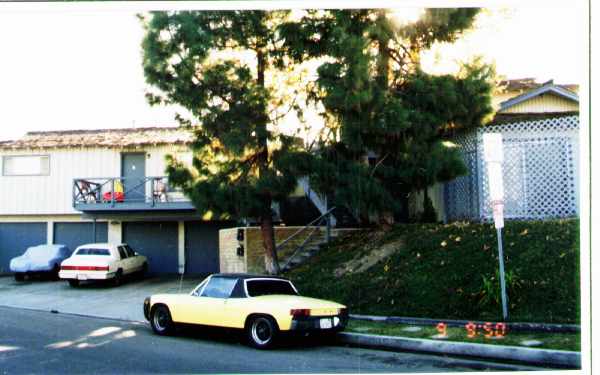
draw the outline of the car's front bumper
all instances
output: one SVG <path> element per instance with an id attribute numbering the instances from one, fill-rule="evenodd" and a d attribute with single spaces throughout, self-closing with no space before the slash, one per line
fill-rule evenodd
<path id="1" fill-rule="evenodd" d="M 338 314 L 340 315 L 328 316 L 316 316 L 296 317 L 291 321 L 290 331 L 296 331 L 309 332 L 313 331 L 330 332 L 337 332 L 342 330 L 346 327 L 348 320 L 348 314 Z"/>
<path id="2" fill-rule="evenodd" d="M 53 271 L 53 265 L 45 264 L 41 265 L 37 264 L 25 263 L 19 263 L 11 261 L 9 268 L 11 272 L 20 273 L 48 272 Z"/>

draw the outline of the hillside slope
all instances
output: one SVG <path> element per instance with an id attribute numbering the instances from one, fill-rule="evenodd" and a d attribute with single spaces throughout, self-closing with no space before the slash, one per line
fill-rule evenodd
<path id="1" fill-rule="evenodd" d="M 287 273 L 304 295 L 336 300 L 349 306 L 354 314 L 388 315 L 448 319 L 501 320 L 501 309 L 499 301 L 498 265 L 496 232 L 493 225 L 458 222 L 451 224 L 412 224 L 398 225 L 387 233 L 365 230 L 336 240 L 305 264 Z M 505 263 L 509 293 L 509 312 L 511 321 L 578 323 L 580 314 L 579 231 L 578 219 L 539 222 L 525 221 L 508 221 L 504 230 Z"/>

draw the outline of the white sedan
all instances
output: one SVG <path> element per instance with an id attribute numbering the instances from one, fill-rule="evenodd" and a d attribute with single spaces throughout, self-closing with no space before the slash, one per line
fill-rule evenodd
<path id="1" fill-rule="evenodd" d="M 81 245 L 74 251 L 72 256 L 63 261 L 60 268 L 59 277 L 67 280 L 72 287 L 77 287 L 81 281 L 94 280 L 104 280 L 113 279 L 116 285 L 120 284 L 124 276 L 137 273 L 142 275 L 148 270 L 148 265 L 147 258 L 134 251 L 126 244 L 95 243 L 91 244 Z"/>

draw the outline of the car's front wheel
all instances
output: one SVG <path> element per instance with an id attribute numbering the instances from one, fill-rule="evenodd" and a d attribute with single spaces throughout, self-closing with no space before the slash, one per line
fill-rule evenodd
<path id="1" fill-rule="evenodd" d="M 272 346 L 276 339 L 278 332 L 278 328 L 276 323 L 271 317 L 265 316 L 257 316 L 252 318 L 248 324 L 246 330 L 247 338 L 250 345 L 259 349 L 266 349 Z"/>
<path id="2" fill-rule="evenodd" d="M 167 335 L 171 333 L 173 329 L 173 324 L 169 310 L 166 306 L 162 305 L 158 305 L 152 309 L 150 320 L 151 325 L 153 330 L 156 334 L 163 335 Z"/>
<path id="3" fill-rule="evenodd" d="M 24 281 L 25 277 L 26 276 L 22 273 L 15 273 L 14 275 L 15 281 Z"/>
<path id="4" fill-rule="evenodd" d="M 79 286 L 79 280 L 75 279 L 69 279 L 68 282 L 71 287 L 75 287 L 74 288 Z"/>

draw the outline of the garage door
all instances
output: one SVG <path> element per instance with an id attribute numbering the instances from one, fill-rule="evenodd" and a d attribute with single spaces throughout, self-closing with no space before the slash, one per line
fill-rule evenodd
<path id="1" fill-rule="evenodd" d="M 72 252 L 79 246 L 87 243 L 104 242 L 108 242 L 107 227 L 107 222 L 98 222 L 96 225 L 96 238 L 94 238 L 94 234 L 93 223 L 54 223 L 54 243 L 67 245 Z"/>
<path id="2" fill-rule="evenodd" d="M 0 273 L 9 272 L 9 267 L 10 259 L 23 253 L 28 247 L 46 243 L 47 239 L 47 223 L 0 223 Z"/>
<path id="3" fill-rule="evenodd" d="M 149 268 L 149 273 L 153 274 L 178 273 L 178 226 L 177 222 L 124 222 L 122 227 L 123 233 L 123 241 L 127 243 L 136 251 L 148 258 Z"/>
<path id="4" fill-rule="evenodd" d="M 206 274 L 219 272 L 219 230 L 224 228 L 233 227 L 235 224 L 221 223 L 191 222 L 185 222 L 185 268 L 186 274 Z"/>

